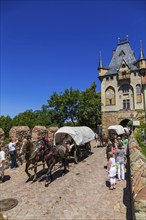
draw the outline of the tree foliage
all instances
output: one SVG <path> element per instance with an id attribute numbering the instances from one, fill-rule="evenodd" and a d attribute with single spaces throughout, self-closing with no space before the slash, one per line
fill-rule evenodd
<path id="1" fill-rule="evenodd" d="M 68 89 L 65 90 L 63 94 L 58 95 L 55 91 L 48 101 L 48 108 L 54 110 L 53 113 L 53 120 L 60 126 L 62 126 L 66 123 L 64 122 L 69 122 L 71 121 L 74 126 L 77 119 L 77 112 L 78 110 L 80 93 L 79 90 L 73 90 L 71 87 L 70 90 Z"/>
<path id="2" fill-rule="evenodd" d="M 9 134 L 9 130 L 10 130 L 13 124 L 12 125 L 12 120 L 10 116 L 1 116 L 0 119 L 0 128 L 2 128 L 5 133 L 5 137 L 7 137 L 8 139 Z"/>
<path id="3" fill-rule="evenodd" d="M 80 104 L 78 110 L 78 115 L 77 113 L 78 119 L 78 124 L 80 125 L 84 125 L 88 126 L 92 128 L 97 128 L 97 125 L 101 123 L 101 97 L 100 93 L 96 93 L 96 84 L 93 82 L 90 88 L 88 88 L 84 91 L 81 93 L 80 100 Z"/>

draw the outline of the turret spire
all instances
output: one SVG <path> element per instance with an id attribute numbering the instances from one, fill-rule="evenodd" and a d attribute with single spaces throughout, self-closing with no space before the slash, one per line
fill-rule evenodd
<path id="1" fill-rule="evenodd" d="M 140 40 L 140 55 L 139 59 L 144 59 L 144 56 L 142 48 L 142 40 Z"/>
<path id="2" fill-rule="evenodd" d="M 103 68 L 102 67 L 102 60 L 101 53 L 100 51 L 100 55 L 98 68 L 99 69 Z"/>

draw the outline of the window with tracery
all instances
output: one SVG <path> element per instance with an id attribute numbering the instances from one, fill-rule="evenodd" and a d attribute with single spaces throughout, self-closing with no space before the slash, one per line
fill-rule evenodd
<path id="1" fill-rule="evenodd" d="M 111 87 L 110 87 L 106 89 L 105 94 L 105 99 L 106 105 L 115 105 L 115 90 Z"/>
<path id="2" fill-rule="evenodd" d="M 138 83 L 138 85 L 136 85 L 136 99 L 137 103 L 141 103 L 142 100 L 141 95 L 141 87 Z"/>

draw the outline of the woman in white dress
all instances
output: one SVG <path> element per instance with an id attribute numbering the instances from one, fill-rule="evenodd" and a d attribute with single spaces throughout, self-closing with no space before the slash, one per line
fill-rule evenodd
<path id="1" fill-rule="evenodd" d="M 110 188 L 108 188 L 112 190 L 116 188 L 115 184 L 116 186 L 116 165 L 115 158 L 113 156 L 113 152 L 109 152 L 109 160 L 107 165 L 108 175 L 110 179 Z"/>

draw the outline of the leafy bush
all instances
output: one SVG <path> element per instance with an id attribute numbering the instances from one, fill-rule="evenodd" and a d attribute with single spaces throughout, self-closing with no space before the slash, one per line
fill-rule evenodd
<path id="1" fill-rule="evenodd" d="M 134 134 L 136 139 L 138 143 L 141 148 L 142 155 L 143 154 L 146 158 L 146 142 L 144 142 L 141 132 L 143 128 L 145 132 L 146 135 L 146 124 L 142 124 L 140 127 L 136 128 L 136 129 Z"/>

